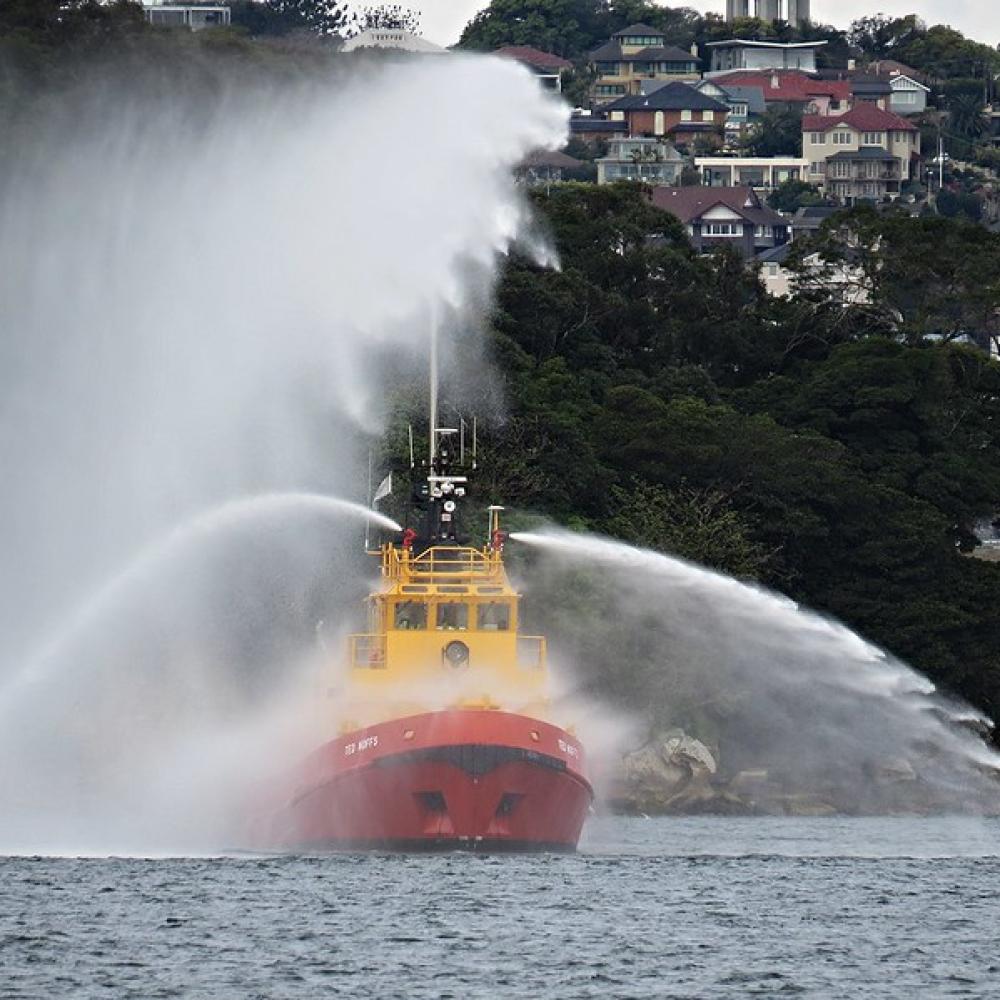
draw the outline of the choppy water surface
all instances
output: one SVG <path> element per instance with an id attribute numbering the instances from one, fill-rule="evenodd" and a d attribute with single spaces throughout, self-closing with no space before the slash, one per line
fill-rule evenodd
<path id="1" fill-rule="evenodd" d="M 7 1000 L 61 997 L 155 998 L 484 997 L 988 997 L 1000 991 L 1000 822 L 993 820 L 596 820 L 578 856 L 348 856 L 279 858 L 118 859 L 12 858 L 0 860 L 0 996 Z"/>

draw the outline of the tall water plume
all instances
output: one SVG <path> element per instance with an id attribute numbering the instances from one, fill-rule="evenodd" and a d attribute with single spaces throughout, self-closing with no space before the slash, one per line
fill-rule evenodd
<path id="1" fill-rule="evenodd" d="M 507 61 L 451 57 L 348 63 L 349 72 L 315 71 L 269 82 L 211 72 L 143 73 L 128 81 L 117 66 L 40 107 L 16 148 L 6 151 L 0 185 L 0 457 L 6 482 L 0 497 L 0 603 L 0 714 L 7 721 L 4 772 L 20 792 L 34 785 L 39 800 L 68 755 L 101 752 L 117 763 L 122 810 L 149 805 L 137 786 L 155 774 L 162 783 L 191 748 L 225 740 L 220 720 L 237 733 L 279 696 L 321 618 L 335 631 L 365 577 L 349 553 L 361 529 L 293 503 L 280 517 L 266 503 L 248 518 L 209 520 L 218 538 L 173 546 L 136 577 L 127 567 L 173 529 L 234 498 L 293 491 L 364 497 L 358 453 L 385 418 L 386 371 L 423 370 L 431 316 L 440 317 L 446 344 L 471 335 L 498 256 L 526 230 L 527 215 L 510 170 L 532 148 L 559 146 L 566 130 L 564 106 L 542 94 L 530 74 Z M 151 722 L 165 703 L 181 737 L 137 750 L 143 730 L 165 741 L 168 725 Z M 44 683 L 16 684 L 25 669 L 42 662 Z M 137 770 L 125 757 L 151 759 Z"/>
<path id="2" fill-rule="evenodd" d="M 553 653 L 572 668 L 579 693 L 602 692 L 646 727 L 639 740 L 679 727 L 710 745 L 722 760 L 716 786 L 722 793 L 707 808 L 757 808 L 767 811 L 830 809 L 850 813 L 897 811 L 1000 810 L 1000 758 L 982 742 L 989 720 L 940 694 L 929 680 L 843 626 L 800 607 L 790 599 L 675 558 L 595 537 L 559 532 L 515 534 L 533 550 L 523 587 L 537 627 L 548 633 Z"/>

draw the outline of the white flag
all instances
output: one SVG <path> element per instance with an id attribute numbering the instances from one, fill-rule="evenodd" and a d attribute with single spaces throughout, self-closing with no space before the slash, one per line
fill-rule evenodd
<path id="1" fill-rule="evenodd" d="M 382 481 L 378 487 L 373 498 L 373 505 L 392 493 L 392 475 L 390 472 Z"/>

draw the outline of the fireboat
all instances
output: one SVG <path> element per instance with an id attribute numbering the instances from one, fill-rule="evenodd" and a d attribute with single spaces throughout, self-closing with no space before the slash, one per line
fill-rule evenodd
<path id="1" fill-rule="evenodd" d="M 379 583 L 367 599 L 367 631 L 347 638 L 346 678 L 337 700 L 334 736 L 316 749 L 293 775 L 269 819 L 262 847 L 286 851 L 416 850 L 523 851 L 574 852 L 593 799 L 584 749 L 572 728 L 559 725 L 552 716 L 545 637 L 520 632 L 520 596 L 510 582 L 504 564 L 505 533 L 501 525 L 502 506 L 489 506 L 487 535 L 481 548 L 466 543 L 459 531 L 468 485 L 464 428 L 439 428 L 432 404 L 429 461 L 413 497 L 423 514 L 421 529 L 407 528 L 371 551 L 382 562 Z"/>

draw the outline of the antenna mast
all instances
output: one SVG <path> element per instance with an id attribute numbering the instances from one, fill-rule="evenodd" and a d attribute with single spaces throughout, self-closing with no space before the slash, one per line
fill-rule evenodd
<path id="1" fill-rule="evenodd" d="M 436 309 L 432 309 L 430 337 L 430 376 L 429 399 L 430 412 L 429 451 L 429 468 L 433 470 L 437 453 L 438 411 L 438 326 Z"/>

